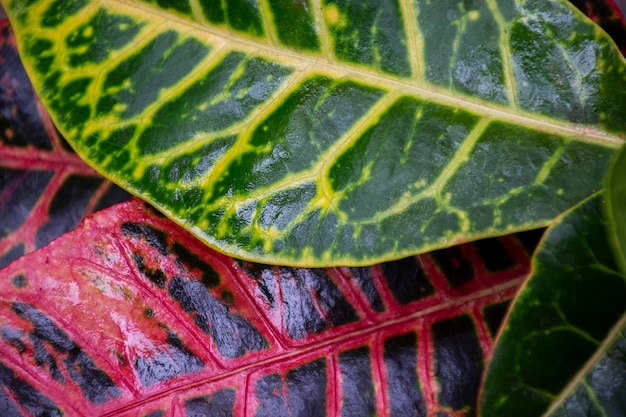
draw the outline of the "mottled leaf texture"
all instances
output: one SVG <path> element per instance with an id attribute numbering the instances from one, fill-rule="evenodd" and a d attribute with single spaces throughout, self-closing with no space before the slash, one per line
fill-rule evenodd
<path id="1" fill-rule="evenodd" d="M 56 133 L 48 116 L 41 108 L 19 59 L 13 35 L 7 20 L 0 22 L 0 268 L 22 255 L 43 246 L 53 239 L 77 226 L 83 217 L 91 212 L 129 198 L 128 194 L 98 175 L 75 155 Z"/>
<path id="2" fill-rule="evenodd" d="M 109 178 L 148 201 L 211 246 L 236 257 L 266 263 L 304 266 L 372 264 L 487 236 L 538 227 L 601 188 L 610 160 L 626 134 L 626 64 L 609 38 L 576 9 L 560 0 L 521 0 L 431 1 L 427 0 L 167 1 L 12 0 L 3 2 L 16 30 L 21 54 L 35 86 L 60 130 L 81 156 Z"/>
<path id="3" fill-rule="evenodd" d="M 609 244 L 604 213 L 604 192 L 589 199 L 569 212 L 549 229 L 532 261 L 532 277 L 522 288 L 514 303 L 506 324 L 499 338 L 486 374 L 481 400 L 481 416 L 538 416 L 560 407 L 557 415 L 606 416 L 623 416 L 626 410 L 622 391 L 613 399 L 610 394 L 623 385 L 625 363 L 610 370 L 605 367 L 613 361 L 619 362 L 623 344 L 622 335 L 607 355 L 607 349 L 626 322 L 626 280 L 617 267 Z M 585 375 L 600 356 L 605 356 L 591 373 Z M 574 397 L 564 401 L 574 391 Z"/>
<path id="4" fill-rule="evenodd" d="M 614 326 L 614 337 L 607 338 L 607 345 L 610 341 L 610 346 L 597 352 L 592 369 L 585 368 L 580 372 L 575 385 L 571 383 L 564 401 L 556 406 L 550 415 L 556 417 L 583 417 L 590 416 L 617 417 L 626 415 L 626 352 L 626 313 L 622 314 L 621 320 Z M 623 277 L 626 272 L 624 260 L 624 244 L 626 231 L 624 217 L 626 206 L 626 199 L 624 187 L 624 179 L 626 179 L 626 155 L 623 148 L 616 161 L 610 176 L 607 197 L 608 202 L 607 207 L 608 233 L 610 241 L 613 246 L 616 262 L 620 265 Z"/>
<path id="5" fill-rule="evenodd" d="M 97 416 L 355 416 L 474 416 L 480 377 L 506 306 L 528 270 L 530 256 L 522 243 L 536 239 L 537 233 L 496 238 L 376 266 L 309 269 L 267 266 L 237 261 L 211 250 L 137 199 L 101 211 L 88 218 L 79 228 L 0 270 L 0 397 L 0 415 Z M 487 260 L 494 253 L 500 254 L 498 261 Z"/>

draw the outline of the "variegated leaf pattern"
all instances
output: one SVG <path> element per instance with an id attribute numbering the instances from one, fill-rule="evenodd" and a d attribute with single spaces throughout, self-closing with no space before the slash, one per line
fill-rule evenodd
<path id="1" fill-rule="evenodd" d="M 626 65 L 608 37 L 570 5 L 558 0 L 487 0 L 442 2 L 426 0 L 358 0 L 160 1 L 15 0 L 3 2 L 15 27 L 23 59 L 37 89 L 60 130 L 83 158 L 107 177 L 145 199 L 213 247 L 233 256 L 265 263 L 306 266 L 371 264 L 486 236 L 538 227 L 600 188 L 610 159 L 626 133 Z"/>
<path id="2" fill-rule="evenodd" d="M 611 250 L 606 232 L 607 222 L 603 213 L 605 192 L 601 192 L 569 211 L 550 227 L 532 259 L 532 274 L 516 297 L 489 364 L 481 397 L 481 417 L 523 417 L 546 416 L 562 405 L 565 398 L 579 388 L 586 392 L 584 376 L 598 359 L 604 355 L 626 322 L 626 277 L 620 273 Z M 605 378 L 622 377 L 619 369 L 604 372 Z M 572 416 L 578 412 L 591 416 L 603 414 L 588 409 L 574 410 Z M 606 390 L 610 391 L 617 381 L 606 385 Z M 596 369 L 596 379 L 603 372 Z M 613 416 L 622 414 L 609 413 L 604 415 Z"/>
<path id="3" fill-rule="evenodd" d="M 1 270 L 0 321 L 0 404 L 2 415 L 97 416 L 191 416 L 210 415 L 303 416 L 432 415 L 473 416 L 480 377 L 506 306 L 528 270 L 529 253 L 537 239 L 537 233 L 495 238 L 375 266 L 310 269 L 267 266 L 237 261 L 211 250 L 137 199 L 98 212 L 73 231 Z"/>
<path id="4" fill-rule="evenodd" d="M 85 164 L 58 135 L 36 97 L 20 61 L 8 20 L 4 19 L 0 24 L 0 268 L 17 258 L 43 246 L 60 235 L 73 229 L 86 214 L 129 198 L 128 194 L 104 179 Z"/>
<path id="5" fill-rule="evenodd" d="M 626 307 L 622 298 L 612 303 L 622 307 L 620 317 L 615 319 L 610 332 L 597 349 L 594 355 L 576 375 L 565 391 L 553 405 L 548 414 L 552 417 L 599 415 L 608 417 L 626 415 L 626 398 L 624 389 L 626 385 L 626 356 L 624 355 L 626 338 Z M 605 217 L 608 225 L 606 239 L 610 247 L 605 247 L 606 252 L 613 252 L 615 261 L 612 265 L 615 277 L 621 279 L 623 288 L 626 275 L 625 251 L 626 223 L 624 213 L 626 206 L 626 191 L 623 184 L 626 177 L 626 148 L 623 148 L 615 162 L 609 178 L 606 194 L 605 216 L 600 213 L 598 217 Z M 598 278 L 601 277 L 600 268 L 596 268 L 594 284 L 599 282 Z M 609 297 L 605 296 L 602 301 L 606 303 Z"/>

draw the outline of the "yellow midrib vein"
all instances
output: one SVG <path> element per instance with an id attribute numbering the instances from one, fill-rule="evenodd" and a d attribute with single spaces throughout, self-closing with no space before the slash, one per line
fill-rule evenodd
<path id="1" fill-rule="evenodd" d="M 371 85 L 390 91 L 400 90 L 408 96 L 414 96 L 452 107 L 459 107 L 480 115 L 489 115 L 491 120 L 501 120 L 538 130 L 546 133 L 569 137 L 574 140 L 600 144 L 612 147 L 620 147 L 626 139 L 626 134 L 609 134 L 590 127 L 553 119 L 548 116 L 522 111 L 514 111 L 509 107 L 492 103 L 476 98 L 450 92 L 446 94 L 440 92 L 441 88 L 427 84 L 417 85 L 415 79 L 404 79 L 387 76 L 361 68 L 339 63 L 331 63 L 322 57 L 312 57 L 283 48 L 244 38 L 238 38 L 224 30 L 199 24 L 188 19 L 172 14 L 167 14 L 146 4 L 138 4 L 133 1 L 119 0 L 104 0 L 100 3 L 118 3 L 138 10 L 143 17 L 148 14 L 167 19 L 169 25 L 176 24 L 194 28 L 199 31 L 224 39 L 231 46 L 237 43 L 242 51 L 264 56 L 271 60 L 278 58 L 287 65 L 300 70 L 304 67 L 314 67 L 320 72 L 325 72 L 367 82 Z"/>
<path id="2" fill-rule="evenodd" d="M 358 80 L 388 91 L 402 90 L 408 96 L 413 96 L 448 106 L 461 108 L 479 115 L 488 115 L 491 120 L 502 120 L 546 133 L 569 137 L 574 140 L 596 143 L 612 147 L 620 147 L 626 139 L 626 135 L 609 134 L 590 127 L 553 119 L 548 116 L 522 111 L 514 111 L 509 107 L 492 103 L 476 98 L 450 92 L 446 94 L 440 92 L 442 88 L 426 84 L 418 85 L 414 79 L 404 79 L 387 76 L 366 69 L 339 63 L 329 63 L 324 56 L 315 57 L 297 53 L 288 49 L 251 40 L 243 37 L 239 38 L 228 32 L 214 27 L 204 26 L 190 20 L 174 15 L 166 15 L 170 22 L 193 27 L 198 30 L 227 40 L 230 46 L 237 45 L 244 51 L 264 56 L 271 60 L 275 60 L 300 70 L 303 66 L 316 68 L 320 73 L 324 72 Z M 163 17 L 165 13 L 146 4 L 138 4 L 132 1 L 118 0 L 108 0 L 107 3 L 118 3 L 132 6 L 145 13 Z"/>

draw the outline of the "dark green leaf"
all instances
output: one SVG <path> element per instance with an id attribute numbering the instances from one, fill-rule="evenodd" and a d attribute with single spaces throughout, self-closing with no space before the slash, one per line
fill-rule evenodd
<path id="1" fill-rule="evenodd" d="M 626 347 L 626 311 L 619 320 L 603 343 L 602 347 L 596 351 L 593 358 L 586 364 L 561 396 L 565 398 L 562 403 L 553 405 L 554 410 L 549 415 L 553 417 L 594 417 L 620 417 L 626 415 Z M 609 178 L 606 209 L 607 214 L 609 239 L 613 246 L 616 261 L 623 264 L 624 258 L 624 242 L 626 203 L 624 184 L 626 177 L 626 154 L 623 148 L 619 155 Z"/>
<path id="2" fill-rule="evenodd" d="M 515 301 L 506 325 L 499 338 L 486 375 L 481 400 L 481 416 L 533 417 L 541 415 L 551 408 L 560 405 L 564 398 L 581 380 L 593 362 L 593 358 L 603 354 L 621 327 L 615 329 L 616 323 L 623 321 L 626 308 L 626 282 L 618 270 L 609 246 L 603 212 L 603 194 L 598 194 L 571 210 L 549 229 L 532 262 L 532 274 Z"/>
<path id="3" fill-rule="evenodd" d="M 572 393 L 566 398 L 562 404 L 551 413 L 549 417 L 623 417 L 626 413 L 626 332 L 622 329 L 608 350 L 593 367 L 579 382 Z M 625 321 L 623 317 L 621 324 Z"/>
<path id="4" fill-rule="evenodd" d="M 619 153 L 609 177 L 607 216 L 610 223 L 609 231 L 609 235 L 617 262 L 623 272 L 626 273 L 626 147 Z"/>
<path id="5" fill-rule="evenodd" d="M 602 187 L 608 164 L 626 134 L 626 64 L 609 38 L 577 10 L 561 0 L 494 0 L 460 1 L 356 0 L 300 1 L 287 8 L 284 1 L 189 2 L 185 1 L 128 2 L 73 0 L 15 0 L 4 3 L 18 35 L 22 56 L 36 87 L 57 125 L 82 157 L 108 177 L 148 201 L 210 245 L 237 257 L 271 263 L 306 266 L 371 264 L 482 237 L 539 227 Z"/>

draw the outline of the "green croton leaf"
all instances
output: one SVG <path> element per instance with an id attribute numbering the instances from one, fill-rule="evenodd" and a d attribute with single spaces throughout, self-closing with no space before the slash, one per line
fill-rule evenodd
<path id="1" fill-rule="evenodd" d="M 551 413 L 549 417 L 587 417 L 591 416 L 620 417 L 626 415 L 626 377 L 626 354 L 626 330 L 622 329 L 609 349 L 593 367 L 579 381 L 572 393 Z"/>
<path id="2" fill-rule="evenodd" d="M 610 395 L 623 387 L 624 367 L 622 332 L 626 323 L 626 280 L 619 271 L 609 245 L 603 211 L 604 193 L 599 193 L 567 213 L 548 230 L 532 261 L 532 275 L 515 300 L 507 322 L 499 337 L 484 382 L 481 400 L 481 416 L 518 416 L 528 417 L 544 415 L 593 416 L 624 415 L 623 391 L 617 396 Z M 621 366 L 606 370 L 607 364 L 621 362 Z"/>
<path id="3" fill-rule="evenodd" d="M 609 177 L 608 186 L 607 206 L 606 208 L 607 216 L 610 223 L 609 231 L 609 235 L 617 262 L 620 267 L 622 272 L 626 274 L 626 147 L 619 153 Z"/>
<path id="4" fill-rule="evenodd" d="M 173 1 L 2 0 L 16 32 L 22 57 L 35 86 L 62 133 L 84 159 L 110 179 L 148 201 L 211 246 L 236 257 L 267 263 L 307 266 L 372 264 L 481 237 L 543 226 L 560 213 L 601 188 L 608 162 L 626 135 L 626 64 L 609 38 L 578 11 L 561 1 L 525 0 L 428 1 L 362 0 Z"/>

